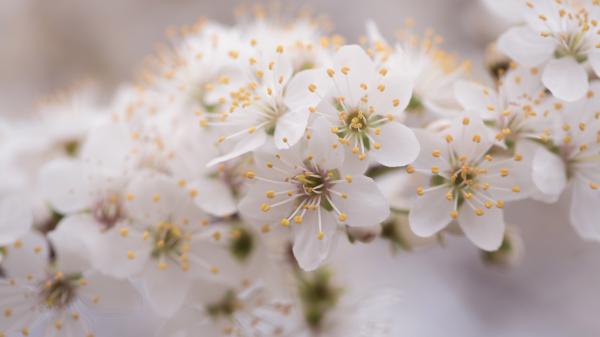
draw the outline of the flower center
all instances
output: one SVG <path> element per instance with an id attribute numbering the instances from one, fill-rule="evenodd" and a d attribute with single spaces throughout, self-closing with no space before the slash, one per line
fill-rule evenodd
<path id="1" fill-rule="evenodd" d="M 76 298 L 76 291 L 82 278 L 81 274 L 74 274 L 65 276 L 61 273 L 58 273 L 44 282 L 43 283 L 39 292 L 39 295 L 43 303 L 49 307 L 64 308 L 68 306 Z"/>
<path id="2" fill-rule="evenodd" d="M 153 240 L 153 249 L 151 254 L 153 258 L 157 259 L 161 257 L 174 257 L 180 255 L 182 243 L 183 241 L 181 229 L 177 226 L 170 223 L 159 223 L 153 230 L 152 236 Z"/>
<path id="3" fill-rule="evenodd" d="M 123 210 L 120 202 L 118 196 L 112 195 L 107 198 L 96 203 L 93 209 L 93 215 L 96 221 L 102 225 L 105 230 L 112 228 L 117 222 L 123 218 Z"/>
<path id="4" fill-rule="evenodd" d="M 329 174 L 326 172 L 320 172 L 317 168 L 316 172 L 309 171 L 305 171 L 298 175 L 293 178 L 296 183 L 298 187 L 298 193 L 305 194 L 308 198 L 313 197 L 321 195 L 327 192 L 328 183 L 330 179 L 329 178 Z"/>

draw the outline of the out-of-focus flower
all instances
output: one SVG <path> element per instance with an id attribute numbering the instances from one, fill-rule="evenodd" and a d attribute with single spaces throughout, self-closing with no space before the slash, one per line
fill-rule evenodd
<path id="1" fill-rule="evenodd" d="M 131 311 L 138 302 L 137 292 L 129 281 L 116 280 L 94 271 L 90 266 L 89 256 L 75 236 L 67 231 L 59 229 L 49 235 L 55 257 L 51 263 L 49 246 L 43 237 L 33 232 L 25 236 L 6 249 L 6 259 L 3 263 L 9 277 L 0 281 L 0 292 L 2 296 L 0 303 L 4 314 L 0 318 L 0 335 L 12 336 L 16 335 L 29 336 L 33 329 L 38 329 L 48 336 L 59 336 L 74 337 L 95 335 L 91 323 L 90 314 L 98 310 L 109 313 L 126 313 Z"/>
<path id="2" fill-rule="evenodd" d="M 600 200 L 600 116 L 598 112 L 600 93 L 600 83 L 595 81 L 590 84 L 590 91 L 586 96 L 578 101 L 556 106 L 553 112 L 556 116 L 554 126 L 545 130 L 541 137 L 545 147 L 538 147 L 533 157 L 533 181 L 538 189 L 543 193 L 550 196 L 550 200 L 556 200 L 568 186 L 572 186 L 572 195 L 570 217 L 571 222 L 581 236 L 587 239 L 600 240 L 600 229 L 597 220 L 600 215 L 597 205 Z"/>
<path id="3" fill-rule="evenodd" d="M 517 26 L 510 29 L 498 39 L 498 48 L 519 63 L 527 67 L 540 67 L 542 71 L 542 80 L 545 86 L 558 98 L 568 101 L 576 101 L 585 95 L 588 89 L 588 73 L 587 68 L 591 67 L 596 75 L 600 75 L 600 53 L 598 49 L 600 41 L 596 27 L 600 18 L 598 4 L 594 1 L 570 1 L 532 0 L 522 2 L 522 13 L 527 24 L 523 26 Z"/>
<path id="4" fill-rule="evenodd" d="M 449 117 L 460 111 L 460 107 L 452 92 L 452 87 L 457 80 L 464 78 L 470 67 L 469 62 L 458 62 L 456 57 L 439 47 L 443 40 L 441 36 L 435 34 L 430 29 L 422 38 L 411 32 L 412 21 L 407 20 L 406 25 L 407 30 L 402 32 L 397 43 L 393 45 L 386 40 L 372 21 L 367 24 L 367 34 L 371 48 L 380 68 L 389 71 L 390 76 L 402 76 L 413 82 L 413 91 L 406 109 L 407 124 L 421 127 L 437 118 L 444 117 Z"/>

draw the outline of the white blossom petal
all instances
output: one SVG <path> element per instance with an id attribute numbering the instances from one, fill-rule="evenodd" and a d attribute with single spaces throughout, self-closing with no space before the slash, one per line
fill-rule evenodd
<path id="1" fill-rule="evenodd" d="M 378 188 L 376 183 L 370 178 L 365 176 L 354 176 L 351 183 L 346 181 L 336 184 L 333 188 L 334 191 L 347 195 L 347 199 L 334 194 L 332 198 L 336 207 L 347 216 L 346 220 L 342 222 L 350 226 L 363 227 L 367 227 L 379 224 L 387 219 L 390 213 L 388 202 Z"/>
<path id="2" fill-rule="evenodd" d="M 555 43 L 550 39 L 544 38 L 530 28 L 525 26 L 520 26 L 511 28 L 499 37 L 497 44 L 499 50 L 520 64 L 529 67 L 535 67 L 540 65 L 551 57 L 555 49 Z"/>
<path id="3" fill-rule="evenodd" d="M 20 238 L 30 231 L 33 221 L 33 213 L 30 202 L 24 195 L 18 194 L 14 194 L 6 196 L 0 200 L 0 246 L 11 244 L 16 240 Z"/>
<path id="4" fill-rule="evenodd" d="M 570 209 L 570 220 L 579 235 L 584 239 L 598 241 L 600 240 L 600 222 L 597 220 L 600 219 L 600 192 L 597 190 L 592 190 L 587 182 L 576 180 L 573 185 L 572 197 Z"/>
<path id="5" fill-rule="evenodd" d="M 471 241 L 478 247 L 486 251 L 494 251 L 499 248 L 504 238 L 505 224 L 503 218 L 503 213 L 501 209 L 493 208 L 484 210 L 484 214 L 480 216 L 476 214 L 474 210 L 465 204 L 459 209 L 458 221 L 460 226 L 467 237 Z"/>
<path id="6" fill-rule="evenodd" d="M 337 223 L 332 213 L 321 210 L 322 214 L 322 227 L 323 235 L 322 239 L 318 239 L 319 231 L 316 211 L 308 212 L 302 224 L 292 224 L 293 228 L 294 236 L 293 252 L 301 268 L 306 271 L 312 271 L 318 268 L 325 260 L 328 256 L 337 236 Z"/>
<path id="7" fill-rule="evenodd" d="M 381 133 L 378 135 L 373 135 L 374 140 L 381 146 L 378 150 L 372 143 L 370 154 L 372 154 L 376 161 L 385 166 L 392 167 L 404 166 L 413 162 L 419 154 L 420 150 L 420 145 L 414 133 L 411 129 L 400 123 L 396 122 L 388 122 L 381 126 Z"/>
<path id="8" fill-rule="evenodd" d="M 409 223 L 412 230 L 416 235 L 423 237 L 428 237 L 433 235 L 448 225 L 452 220 L 451 213 L 454 209 L 454 201 L 447 200 L 446 193 L 449 189 L 443 188 L 438 189 L 426 192 L 421 196 L 417 197 L 409 214 Z"/>
<path id="9" fill-rule="evenodd" d="M 559 59 L 553 59 L 548 62 L 544 68 L 542 76 L 542 83 L 558 98 L 567 101 L 574 101 L 579 99 L 585 95 L 588 90 L 588 76 L 584 67 L 571 57 L 564 57 Z"/>
<path id="10" fill-rule="evenodd" d="M 89 178 L 86 172 L 85 166 L 80 162 L 68 159 L 57 159 L 45 165 L 42 169 L 40 175 L 40 181 L 42 192 L 48 199 L 52 207 L 57 211 L 61 213 L 70 213 L 80 211 L 89 208 L 93 205 L 93 197 L 90 189 Z"/>

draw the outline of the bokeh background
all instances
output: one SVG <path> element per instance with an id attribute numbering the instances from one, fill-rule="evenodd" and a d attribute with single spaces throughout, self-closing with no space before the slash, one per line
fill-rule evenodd
<path id="1" fill-rule="evenodd" d="M 465 240 L 450 238 L 445 246 L 392 255 L 386 242 L 340 247 L 334 258 L 359 287 L 370 288 L 394 286 L 403 292 L 402 310 L 395 315 L 407 337 L 468 336 L 503 337 L 555 336 L 600 337 L 600 243 L 586 243 L 578 238 L 568 223 L 568 198 L 564 198 L 557 205 L 549 205 L 528 201 L 508 206 L 507 220 L 518 227 L 524 239 L 525 250 L 520 263 L 510 268 L 489 267 L 482 263 L 477 250 Z M 153 51 L 157 43 L 165 42 L 164 32 L 167 27 L 191 23 L 200 16 L 231 23 L 235 20 L 234 7 L 249 2 L 229 0 L 0 0 L 0 115 L 19 118 L 30 114 L 37 98 L 84 78 L 93 78 L 106 98 L 123 81 L 131 79 L 142 59 Z M 512 15 L 501 18 L 493 14 L 478 0 L 332 0 L 282 1 L 278 4 L 284 13 L 291 14 L 307 6 L 315 12 L 329 17 L 337 32 L 354 42 L 363 32 L 366 19 L 375 19 L 383 33 L 390 37 L 406 18 L 413 18 L 420 29 L 431 27 L 445 37 L 445 47 L 473 61 L 474 76 L 483 76 L 483 50 L 506 26 Z M 135 331 L 139 324 L 149 332 L 154 328 L 151 322 L 128 322 L 129 327 L 119 326 L 116 319 L 105 318 L 106 336 L 126 337 L 125 330 Z"/>

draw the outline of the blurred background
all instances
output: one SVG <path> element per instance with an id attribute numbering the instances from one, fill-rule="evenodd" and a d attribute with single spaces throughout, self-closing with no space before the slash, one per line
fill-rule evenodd
<path id="1" fill-rule="evenodd" d="M 530 201 L 508 206 L 508 222 L 518 226 L 524 239 L 525 251 L 520 263 L 510 268 L 489 267 L 482 263 L 477 250 L 465 240 L 451 239 L 442 247 L 392 255 L 386 242 L 340 247 L 334 258 L 358 285 L 367 288 L 393 286 L 402 290 L 404 306 L 396 315 L 407 336 L 421 337 L 484 336 L 488 337 L 563 336 L 592 337 L 600 335 L 600 244 L 581 242 L 568 223 L 566 199 L 554 206 Z M 29 114 L 35 101 L 46 94 L 85 78 L 94 79 L 106 97 L 123 81 L 131 79 L 142 59 L 153 51 L 158 43 L 165 42 L 164 32 L 167 27 L 191 23 L 200 16 L 228 23 L 235 22 L 234 7 L 249 2 L 229 0 L 116 0 L 92 1 L 67 0 L 0 0 L 0 114 L 17 118 Z M 445 48 L 473 61 L 474 77 L 484 76 L 483 55 L 485 46 L 505 29 L 512 16 L 508 13 L 502 18 L 493 14 L 478 0 L 341 0 L 282 1 L 283 13 L 291 14 L 307 6 L 316 13 L 329 16 L 336 31 L 354 42 L 363 33 L 366 20 L 373 19 L 388 38 L 410 17 L 419 29 L 432 28 L 445 37 Z M 112 336 L 121 337 L 122 330 L 115 330 Z"/>

